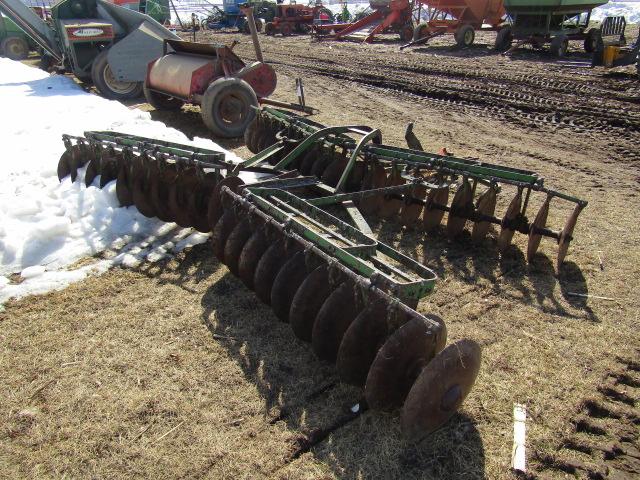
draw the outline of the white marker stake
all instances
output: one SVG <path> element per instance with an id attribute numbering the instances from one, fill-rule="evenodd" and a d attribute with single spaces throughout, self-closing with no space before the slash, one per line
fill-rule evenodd
<path id="1" fill-rule="evenodd" d="M 526 433 L 526 405 L 514 404 L 514 440 L 512 454 L 512 469 L 526 473 L 526 453 L 525 449 Z"/>

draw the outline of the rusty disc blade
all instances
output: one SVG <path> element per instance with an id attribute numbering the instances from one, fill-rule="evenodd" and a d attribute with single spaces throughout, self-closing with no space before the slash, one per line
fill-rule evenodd
<path id="1" fill-rule="evenodd" d="M 387 317 L 388 305 L 386 301 L 379 299 L 368 304 L 359 314 L 347 329 L 342 339 L 337 356 L 336 367 L 342 381 L 346 383 L 358 386 L 364 386 L 369 369 L 378 351 L 385 341 L 388 335 L 388 328 Z"/>
<path id="2" fill-rule="evenodd" d="M 466 214 L 469 214 L 473 212 L 473 194 L 470 182 L 465 178 L 455 193 L 451 205 L 447 221 L 447 234 L 450 238 L 454 238 L 461 234 L 463 231 L 467 222 Z"/>
<path id="3" fill-rule="evenodd" d="M 227 240 L 233 230 L 238 222 L 238 218 L 232 209 L 226 209 L 223 214 L 212 230 L 211 241 L 214 254 L 220 262 L 224 263 L 224 252 Z"/>
<path id="4" fill-rule="evenodd" d="M 494 215 L 495 211 L 497 196 L 497 189 L 492 186 L 485 191 L 478 199 L 476 208 L 476 212 L 483 215 L 492 216 Z M 473 223 L 472 238 L 473 242 L 481 242 L 486 236 L 490 227 L 491 223 L 487 221 L 477 221 Z"/>
<path id="5" fill-rule="evenodd" d="M 170 185 L 169 192 L 169 207 L 176 223 L 182 227 L 193 227 L 194 221 L 191 217 L 189 209 L 189 198 L 198 182 L 195 169 L 196 168 L 190 167 L 179 172 L 173 184 Z"/>
<path id="6" fill-rule="evenodd" d="M 438 205 L 447 206 L 449 195 L 449 186 L 438 189 L 433 189 L 428 192 L 424 209 L 423 222 L 423 226 L 426 231 L 431 231 L 435 229 L 440 225 L 445 212 L 445 211 L 435 206 L 436 204 Z"/>
<path id="7" fill-rule="evenodd" d="M 382 218 L 389 219 L 397 216 L 404 203 L 401 195 L 397 193 L 383 196 L 383 200 L 380 205 L 379 214 Z M 399 167 L 393 166 L 389 177 L 385 186 L 389 187 L 403 185 L 406 183 L 401 174 L 401 170 Z"/>
<path id="8" fill-rule="evenodd" d="M 320 359 L 334 363 L 344 334 L 349 326 L 357 316 L 362 308 L 355 300 L 355 295 L 353 283 L 347 280 L 339 285 L 327 298 L 320 309 L 314 321 L 312 332 L 312 347 L 314 352 Z"/>
<path id="9" fill-rule="evenodd" d="M 100 175 L 100 160 L 99 156 L 91 158 L 87 166 L 85 173 L 85 184 L 87 187 L 91 186 L 97 176 Z"/>
<path id="10" fill-rule="evenodd" d="M 63 179 L 71 174 L 71 163 L 70 165 L 71 157 L 71 153 L 69 150 L 65 150 L 65 151 L 61 156 L 58 163 L 57 168 L 57 175 L 60 182 L 62 182 Z"/>
<path id="11" fill-rule="evenodd" d="M 284 264 L 275 278 L 271 291 L 270 303 L 274 312 L 279 319 L 284 322 L 288 322 L 293 299 L 298 289 L 307 276 L 307 269 L 304 251 L 299 251 Z"/>
<path id="12" fill-rule="evenodd" d="M 110 182 L 117 179 L 118 173 L 118 163 L 119 161 L 115 151 L 108 149 L 102 152 L 101 167 L 100 184 L 100 188 L 103 188 Z"/>
<path id="13" fill-rule="evenodd" d="M 255 154 L 257 153 L 256 148 L 254 137 L 256 133 L 260 128 L 262 124 L 257 116 L 247 127 L 244 133 L 244 140 L 247 147 L 251 152 Z"/>
<path id="14" fill-rule="evenodd" d="M 256 267 L 253 282 L 255 292 L 259 299 L 266 304 L 270 304 L 271 298 L 271 292 L 274 281 L 281 267 L 288 258 L 284 246 L 284 240 L 279 240 L 266 249 Z"/>
<path id="15" fill-rule="evenodd" d="M 72 182 L 75 182 L 77 175 L 77 170 L 84 165 L 87 161 L 87 153 L 88 153 L 86 145 L 81 143 L 76 145 L 71 148 L 71 155 L 69 159 L 70 174 Z"/>
<path id="16" fill-rule="evenodd" d="M 175 183 L 177 175 L 175 168 L 175 164 L 167 164 L 163 169 L 159 170 L 155 176 L 151 178 L 150 195 L 151 201 L 154 207 L 157 217 L 164 222 L 174 222 L 175 218 L 169 205 L 170 186 Z"/>
<path id="17" fill-rule="evenodd" d="M 424 201 L 427 194 L 427 188 L 422 185 L 415 185 L 410 193 L 405 194 L 404 200 L 400 214 L 400 223 L 405 226 L 410 228 L 415 227 L 417 223 L 423 208 L 421 201 Z"/>
<path id="18" fill-rule="evenodd" d="M 147 157 L 139 156 L 134 159 L 132 170 L 132 195 L 135 206 L 140 212 L 142 214 L 147 217 L 155 217 L 156 213 L 150 198 L 150 183 L 148 180 L 148 170 L 149 166 L 145 159 Z"/>
<path id="19" fill-rule="evenodd" d="M 263 255 L 269 247 L 269 242 L 263 228 L 258 228 L 247 241 L 243 248 L 238 261 L 238 276 L 248 288 L 253 289 L 254 285 L 253 281 L 258 263 Z"/>
<path id="20" fill-rule="evenodd" d="M 314 145 L 302 158 L 300 162 L 298 170 L 303 175 L 310 175 L 311 171 L 316 159 L 319 155 L 319 151 L 318 147 Z"/>
<path id="21" fill-rule="evenodd" d="M 236 276 L 238 276 L 238 266 L 240 255 L 245 245 L 253 233 L 250 222 L 248 217 L 245 216 L 242 220 L 237 223 L 233 230 L 229 235 L 225 243 L 223 255 L 224 262 L 232 273 Z"/>
<path id="22" fill-rule="evenodd" d="M 548 195 L 530 227 L 528 244 L 527 247 L 527 262 L 531 262 L 539 247 L 542 238 L 541 234 L 537 232 L 537 229 L 546 227 L 546 222 L 548 217 L 550 202 L 551 199 Z"/>
<path id="23" fill-rule="evenodd" d="M 333 161 L 334 157 L 333 155 L 329 156 L 325 151 L 324 153 L 321 149 L 321 154 L 317 155 L 313 165 L 311 169 L 310 175 L 314 176 L 318 178 L 322 178 L 323 173 L 328 166 Z"/>
<path id="24" fill-rule="evenodd" d="M 307 342 L 311 342 L 313 325 L 316 317 L 322 305 L 329 296 L 333 289 L 330 282 L 328 265 L 321 265 L 312 271 L 303 281 L 295 293 L 291 303 L 291 307 L 289 313 L 289 322 L 296 336 L 300 339 Z"/>
<path id="25" fill-rule="evenodd" d="M 237 193 L 240 186 L 244 185 L 244 183 L 238 176 L 230 176 L 232 177 L 227 177 L 217 182 L 211 193 L 209 200 L 207 212 L 210 227 L 213 229 L 221 215 L 222 217 L 223 210 L 221 198 L 221 189 L 225 186 L 229 187 L 232 191 Z"/>
<path id="26" fill-rule="evenodd" d="M 512 200 L 503 218 L 503 225 L 498 240 L 498 250 L 504 253 L 511 243 L 515 230 L 508 227 L 508 223 L 516 219 L 520 212 L 522 200 L 522 192 L 519 188 L 517 195 Z"/>
<path id="27" fill-rule="evenodd" d="M 441 328 L 421 317 L 415 317 L 407 322 L 395 331 L 378 351 L 367 376 L 365 388 L 365 395 L 370 408 L 378 410 L 390 410 L 401 406 L 414 382 L 424 367 L 436 355 L 438 346 L 441 342 Z"/>
<path id="28" fill-rule="evenodd" d="M 387 183 L 387 176 L 384 167 L 378 162 L 371 162 L 363 181 L 363 190 L 367 190 L 385 187 Z M 358 202 L 358 208 L 365 214 L 373 215 L 378 212 L 384 200 L 384 195 L 380 194 L 363 197 Z"/>
<path id="29" fill-rule="evenodd" d="M 192 195 L 189 196 L 189 207 L 190 215 L 194 221 L 194 228 L 203 233 L 211 231 L 208 215 L 208 206 L 211 195 L 216 184 L 217 174 L 213 173 L 205 173 L 203 178 L 200 178 L 199 183 Z"/>
<path id="30" fill-rule="evenodd" d="M 121 206 L 129 206 L 133 205 L 133 199 L 130 164 L 127 159 L 121 154 L 119 158 L 117 179 L 116 180 L 116 195 Z"/>
<path id="31" fill-rule="evenodd" d="M 321 178 L 322 182 L 333 187 L 335 187 L 340 179 L 346 167 L 348 162 L 348 158 L 344 155 L 338 155 L 327 167 L 322 174 Z"/>
<path id="32" fill-rule="evenodd" d="M 415 442 L 420 440 L 445 424 L 448 420 L 458 409 L 472 388 L 479 371 L 481 360 L 481 350 L 479 345 L 471 340 L 465 339 L 453 343 L 436 355 L 421 372 L 408 394 L 402 410 L 401 423 L 403 433 L 408 440 Z"/>
<path id="33" fill-rule="evenodd" d="M 577 204 L 574 209 L 574 210 L 567 220 L 563 229 L 561 232 L 559 242 L 559 247 L 556 265 L 558 272 L 566 256 L 577 221 L 579 215 L 584 207 L 584 205 Z"/>

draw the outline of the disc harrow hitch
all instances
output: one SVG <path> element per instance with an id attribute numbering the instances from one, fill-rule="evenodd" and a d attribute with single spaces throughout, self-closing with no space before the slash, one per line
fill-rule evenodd
<path id="1" fill-rule="evenodd" d="M 421 150 L 384 145 L 379 131 L 364 126 L 328 127 L 285 110 L 263 107 L 245 133 L 245 143 L 255 155 L 235 170 L 270 163 L 276 171 L 296 169 L 303 175 L 315 176 L 325 184 L 324 198 L 311 201 L 317 205 L 325 205 L 353 200 L 364 215 L 394 220 L 407 227 L 423 231 L 435 231 L 446 217 L 445 230 L 448 237 L 457 238 L 470 223 L 472 241 L 483 242 L 493 224 L 498 228 L 496 239 L 499 251 L 504 252 L 511 244 L 516 231 L 528 236 L 526 258 L 530 263 L 538 249 L 542 238 L 547 236 L 558 243 L 557 265 L 558 270 L 565 259 L 578 217 L 588 202 L 545 187 L 543 177 L 534 172 L 445 154 L 428 153 Z M 551 201 L 567 201 L 574 206 L 562 229 L 553 230 L 547 226 Z M 499 193 L 507 189 L 513 192 L 513 197 L 503 215 L 496 214 Z M 528 218 L 527 211 L 535 194 L 542 197 L 539 209 L 532 221 Z M 408 129 L 407 142 L 411 145 L 421 145 Z"/>

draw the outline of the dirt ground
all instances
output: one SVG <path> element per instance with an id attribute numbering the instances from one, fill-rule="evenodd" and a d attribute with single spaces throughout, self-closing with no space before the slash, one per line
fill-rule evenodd
<path id="1" fill-rule="evenodd" d="M 398 414 L 366 412 L 320 441 L 308 443 L 358 402 L 363 392 L 339 383 L 333 367 L 315 359 L 308 345 L 303 343 L 214 258 L 205 244 L 164 263 L 111 271 L 58 292 L 7 304 L 0 316 L 4 386 L 1 396 L 0 475 L 7 477 L 364 479 L 368 478 L 510 478 L 514 402 L 527 405 L 527 456 L 530 478 L 637 478 L 640 474 L 640 340 L 638 325 L 640 258 L 638 220 L 640 169 L 640 84 L 633 68 L 607 72 L 587 68 L 589 60 L 576 43 L 562 62 L 546 53 L 523 48 L 508 59 L 492 52 L 493 34 L 478 34 L 475 47 L 459 51 L 446 36 L 430 47 L 399 52 L 399 43 L 390 35 L 374 45 L 310 41 L 308 37 L 261 37 L 265 57 L 279 73 L 276 99 L 294 101 L 295 77 L 304 78 L 307 102 L 319 110 L 314 119 L 325 124 L 364 124 L 381 128 L 385 143 L 402 145 L 405 123 L 415 121 L 415 132 L 427 151 L 445 147 L 452 153 L 539 172 L 547 186 L 590 201 L 578 222 L 568 258 L 559 274 L 553 270 L 557 246 L 547 239 L 530 265 L 525 262 L 526 237 L 517 234 L 513 245 L 503 256 L 496 253 L 495 232 L 478 247 L 467 238 L 450 243 L 442 233 L 420 237 L 391 224 L 375 225 L 380 238 L 423 261 L 440 276 L 435 292 L 420 302 L 419 311 L 443 316 L 452 341 L 467 336 L 481 343 L 484 355 L 478 381 L 459 413 L 445 427 L 417 445 L 407 444 L 400 436 Z M 170 115 L 142 105 L 155 118 L 192 136 L 210 137 L 194 107 Z M 247 60 L 254 59 L 250 39 L 243 35 L 198 33 L 198 41 L 241 42 L 234 50 Z M 548 223 L 558 230 L 572 209 L 569 204 L 554 200 Z M 214 140 L 244 157 L 250 154 L 240 141 Z M 504 188 L 497 211 L 503 212 L 514 192 Z M 531 200 L 531 217 L 544 199 L 536 197 Z"/>

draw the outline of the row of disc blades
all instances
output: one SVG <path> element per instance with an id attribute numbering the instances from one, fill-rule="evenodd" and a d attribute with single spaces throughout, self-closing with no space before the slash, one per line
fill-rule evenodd
<path id="1" fill-rule="evenodd" d="M 452 192 L 447 175 L 434 171 L 432 176 L 423 179 L 444 186 L 439 189 L 429 189 L 419 183 L 404 194 L 378 194 L 357 200 L 358 207 L 364 214 L 395 221 L 408 228 L 429 232 L 437 230 L 443 221 L 445 212 L 449 211 L 445 226 L 447 236 L 452 239 L 461 235 L 471 223 L 471 239 L 480 244 L 488 234 L 491 223 L 482 217 L 494 217 L 500 186 L 492 184 L 479 194 L 471 177 L 463 176 Z M 519 187 L 500 220 L 497 245 L 500 252 L 504 252 L 511 244 L 516 231 L 528 232 L 527 261 L 531 262 L 538 249 L 546 227 L 552 196 L 546 196 L 532 223 L 522 213 L 523 204 L 528 203 L 527 192 Z M 349 160 L 349 150 L 318 142 L 286 168 L 296 169 L 303 175 L 314 175 L 327 185 L 336 186 Z M 403 174 L 403 164 L 369 160 L 368 162 L 357 161 L 347 180 L 346 191 L 350 192 L 405 185 L 407 181 Z M 245 141 L 251 152 L 257 153 L 274 144 L 279 139 L 286 139 L 286 135 L 276 133 L 284 127 L 276 121 L 271 121 L 258 114 L 245 133 Z M 557 241 L 559 245 L 557 260 L 558 268 L 564 262 L 575 226 L 583 205 L 577 205 L 566 221 Z M 288 152 L 286 147 L 279 155 L 269 159 L 271 164 L 279 160 Z"/>
<path id="2" fill-rule="evenodd" d="M 316 356 L 322 360 L 335 364 L 342 382 L 364 387 L 366 402 L 373 410 L 392 410 L 402 406 L 402 430 L 409 439 L 418 440 L 443 424 L 458 408 L 472 387 L 480 366 L 480 347 L 472 340 L 461 340 L 446 347 L 446 329 L 441 319 L 435 316 L 424 316 L 405 306 L 399 307 L 392 297 L 362 286 L 362 278 L 350 271 L 332 268 L 332 262 L 314 252 L 305 240 L 275 227 L 268 216 L 258 214 L 254 205 L 234 193 L 231 188 L 222 190 L 222 211 L 210 216 L 212 223 L 212 244 L 215 256 L 266 304 L 270 305 L 279 320 L 289 323 L 297 338 L 310 343 Z"/>

